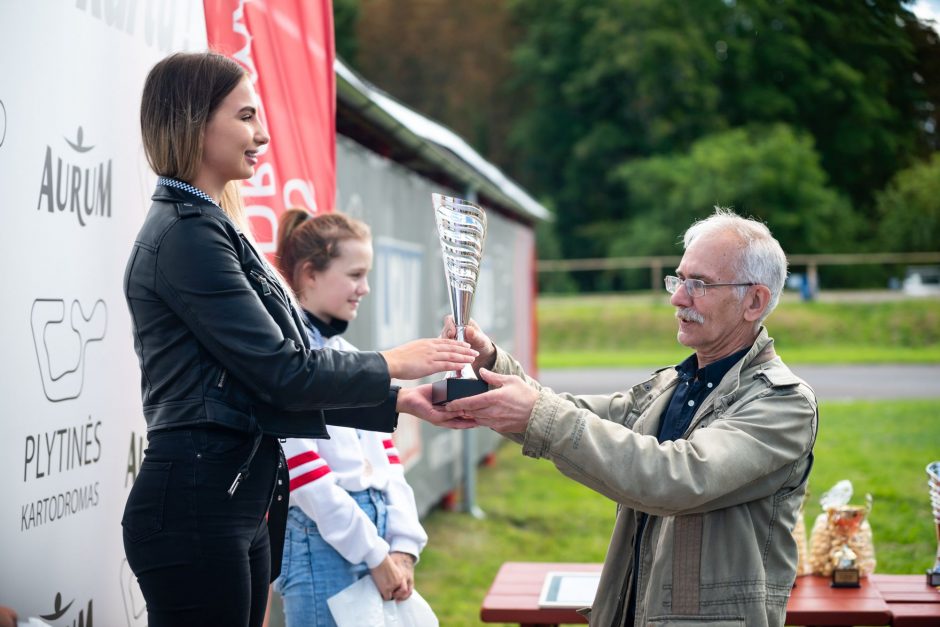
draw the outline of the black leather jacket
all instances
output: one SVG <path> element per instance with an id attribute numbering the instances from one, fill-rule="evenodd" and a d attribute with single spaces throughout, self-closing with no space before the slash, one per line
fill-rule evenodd
<path id="1" fill-rule="evenodd" d="M 376 352 L 345 352 L 326 349 L 312 351 L 298 312 L 247 239 L 220 208 L 184 190 L 158 185 L 152 198 L 154 202 L 135 241 L 125 273 L 124 288 L 132 320 L 135 347 L 141 367 L 143 410 L 149 431 L 186 426 L 214 424 L 248 432 L 283 437 L 328 437 L 324 423 L 381 431 L 393 431 L 397 423 L 395 408 L 397 388 L 392 387 L 384 358 Z"/>

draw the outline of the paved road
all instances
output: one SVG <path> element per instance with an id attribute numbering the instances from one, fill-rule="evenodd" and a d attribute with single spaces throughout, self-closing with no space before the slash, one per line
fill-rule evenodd
<path id="1" fill-rule="evenodd" d="M 940 398 L 940 364 L 932 365 L 911 365 L 793 366 L 794 372 L 806 380 L 816 391 L 818 398 L 823 401 L 842 400 L 862 400 Z M 651 369 L 626 368 L 622 369 L 602 369 L 542 370 L 540 382 L 556 390 L 581 394 L 606 393 L 627 388 L 650 376 Z"/>

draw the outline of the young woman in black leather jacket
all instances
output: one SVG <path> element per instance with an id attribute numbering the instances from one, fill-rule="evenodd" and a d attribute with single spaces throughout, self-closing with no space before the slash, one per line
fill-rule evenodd
<path id="1" fill-rule="evenodd" d="M 150 627 L 200 625 L 261 626 L 270 582 L 278 574 L 288 499 L 286 472 L 278 437 L 326 437 L 325 423 L 382 431 L 394 431 L 398 411 L 448 420 L 429 404 L 429 386 L 397 389 L 389 379 L 414 379 L 463 366 L 476 355 L 467 344 L 441 339 L 419 340 L 382 353 L 312 350 L 289 289 L 254 246 L 234 190 L 235 181 L 252 177 L 260 150 L 270 140 L 258 116 L 259 102 L 247 74 L 236 62 L 215 53 L 177 53 L 153 67 L 145 83 L 141 109 L 143 144 L 151 167 L 160 176 L 151 207 L 130 254 L 124 284 L 142 376 L 143 410 L 148 430 L 148 447 L 122 519 L 125 552 L 146 600 Z"/>

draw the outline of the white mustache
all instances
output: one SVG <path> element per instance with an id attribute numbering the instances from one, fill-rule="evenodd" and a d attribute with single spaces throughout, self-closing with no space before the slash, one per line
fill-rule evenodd
<path id="1" fill-rule="evenodd" d="M 704 323 L 704 317 L 698 312 L 691 308 L 680 308 L 675 313 L 676 318 L 684 321 L 702 324 Z"/>

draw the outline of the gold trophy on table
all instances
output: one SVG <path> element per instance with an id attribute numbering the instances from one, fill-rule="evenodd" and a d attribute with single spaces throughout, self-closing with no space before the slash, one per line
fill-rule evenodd
<path id="1" fill-rule="evenodd" d="M 858 563 L 858 555 L 850 546 L 850 540 L 856 536 L 864 521 L 871 509 L 871 495 L 866 496 L 866 505 L 862 506 L 843 505 L 829 511 L 829 519 L 834 531 L 833 548 L 830 555 L 833 568 L 831 586 L 835 588 L 855 588 L 860 587 L 860 569 Z"/>

